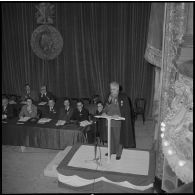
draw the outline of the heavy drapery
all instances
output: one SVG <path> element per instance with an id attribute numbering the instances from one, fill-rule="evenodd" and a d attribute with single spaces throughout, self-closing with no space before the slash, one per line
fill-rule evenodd
<path id="1" fill-rule="evenodd" d="M 33 52 L 30 45 L 31 36 L 34 30 L 38 27 L 35 16 L 36 8 L 37 3 L 2 3 L 2 93 L 10 93 L 21 94 L 25 83 L 29 82 L 32 88 L 38 91 L 42 83 L 47 84 L 49 90 L 53 92 L 58 97 L 62 97 L 66 96 L 73 97 L 89 97 L 95 94 L 99 94 L 103 98 L 107 95 L 110 80 L 115 80 L 119 82 L 127 94 L 133 101 L 137 97 L 144 97 L 147 101 L 147 113 L 151 107 L 151 102 L 154 73 L 154 69 L 144 58 L 150 13 L 150 3 L 53 3 L 55 7 L 54 27 L 58 29 L 62 36 L 64 43 L 62 51 L 58 57 L 53 60 L 48 61 L 38 58 Z"/>
<path id="2" fill-rule="evenodd" d="M 190 3 L 167 3 L 166 7 L 164 3 L 152 3 L 148 34 L 147 46 L 145 54 L 145 59 L 155 66 L 155 84 L 154 91 L 153 112 L 153 116 L 156 122 L 155 127 L 155 134 L 154 138 L 156 143 L 155 148 L 157 152 L 156 165 L 156 176 L 161 179 L 162 179 L 163 189 L 171 190 L 167 187 L 172 185 L 167 182 L 168 175 L 166 175 L 168 171 L 166 172 L 167 162 L 164 158 L 162 150 L 162 145 L 160 133 L 160 122 L 165 119 L 171 109 L 171 103 L 176 93 L 173 89 L 177 76 L 178 72 L 187 76 L 193 76 L 192 72 L 193 66 L 191 65 L 193 62 L 193 54 L 192 56 L 193 48 L 193 30 L 192 26 L 193 20 L 193 5 Z M 168 179 L 173 182 L 177 177 L 172 174 L 172 177 Z M 164 49 L 163 46 L 163 39 L 164 41 Z M 163 171 L 163 166 L 165 167 Z"/>
<path id="3" fill-rule="evenodd" d="M 145 52 L 145 59 L 152 64 L 158 67 L 161 67 L 162 61 L 161 63 L 162 57 L 162 51 L 163 33 L 164 15 L 164 4 L 166 3 L 152 3 L 151 8 L 150 18 L 148 34 L 146 51 Z"/>

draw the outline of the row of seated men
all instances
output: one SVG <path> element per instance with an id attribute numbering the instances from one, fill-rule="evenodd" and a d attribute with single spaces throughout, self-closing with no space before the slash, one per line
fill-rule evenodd
<path id="1" fill-rule="evenodd" d="M 86 120 L 90 120 L 93 114 L 97 115 L 102 114 L 103 108 L 103 103 L 100 101 L 97 102 L 97 105 L 92 104 L 88 106 L 90 110 L 90 113 L 88 109 L 84 107 L 84 104 L 82 100 L 78 100 L 76 104 L 76 109 L 72 106 L 69 98 L 65 98 L 63 103 L 64 105 L 59 108 L 56 107 L 54 99 L 50 99 L 48 100 L 48 104 L 45 106 L 40 110 L 38 109 L 36 105 L 33 104 L 33 100 L 31 98 L 27 98 L 26 100 L 26 104 L 22 106 L 18 116 L 20 117 L 41 118 L 49 118 L 68 121 L 73 120 L 81 122 L 82 121 Z M 8 98 L 3 96 L 2 101 L 2 119 L 11 118 L 15 116 L 16 116 L 13 106 L 9 104 Z M 93 106 L 93 112 L 90 107 L 91 106 Z"/>
<path id="2" fill-rule="evenodd" d="M 103 111 L 104 107 L 102 102 L 100 101 L 94 102 L 94 104 L 89 104 L 88 106 L 89 110 L 85 108 L 83 103 L 82 100 L 78 100 L 76 104 L 76 108 L 73 107 L 69 98 L 65 98 L 63 103 L 64 105 L 60 107 L 60 109 L 56 108 L 55 104 L 55 100 L 53 99 L 48 100 L 48 104 L 42 109 L 41 115 L 38 111 L 38 110 L 37 106 L 33 104 L 33 100 L 31 98 L 27 98 L 26 100 L 26 104 L 22 106 L 18 116 L 20 117 L 41 118 L 48 118 L 60 120 L 65 120 L 67 123 L 71 121 L 79 122 L 87 120 L 89 121 L 92 120 L 97 120 L 92 116 L 95 115 L 101 115 Z M 12 118 L 17 115 L 14 112 L 14 108 L 12 104 L 9 104 L 8 98 L 3 96 L 2 101 L 2 120 L 4 120 L 8 118 Z M 106 121 L 99 119 L 96 124 L 95 129 L 96 127 L 96 135 L 101 138 L 100 139 L 103 143 L 106 142 L 107 138 L 106 129 L 105 123 Z"/>
<path id="3" fill-rule="evenodd" d="M 49 99 L 53 99 L 56 100 L 55 96 L 50 92 L 47 89 L 46 85 L 41 86 L 40 91 L 38 94 L 35 90 L 32 90 L 29 84 L 26 84 L 24 90 L 24 92 L 22 94 L 22 98 L 23 102 L 26 98 L 31 98 L 33 101 L 48 102 Z"/>

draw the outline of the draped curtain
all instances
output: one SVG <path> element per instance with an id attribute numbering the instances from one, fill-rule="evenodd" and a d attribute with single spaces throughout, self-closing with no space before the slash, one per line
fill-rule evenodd
<path id="1" fill-rule="evenodd" d="M 31 36 L 34 30 L 39 26 L 36 22 L 35 13 L 37 3 L 32 2 L 30 3 L 2 3 L 2 87 L 2 93 L 10 93 L 21 94 L 24 88 L 24 83 L 29 83 L 33 89 L 39 91 L 41 85 L 46 83 L 49 91 L 53 92 L 57 97 L 90 97 L 95 94 L 99 94 L 104 99 L 109 89 L 109 82 L 115 80 L 121 84 L 125 93 L 134 101 L 136 97 L 144 97 L 147 102 L 147 113 L 151 114 L 151 98 L 153 97 L 154 69 L 144 58 L 144 54 L 146 47 L 151 3 L 96 3 L 92 2 L 88 3 L 52 3 L 55 7 L 54 27 L 62 34 L 64 44 L 62 51 L 59 56 L 52 60 L 43 60 L 37 57 L 33 52 L 30 45 Z"/>

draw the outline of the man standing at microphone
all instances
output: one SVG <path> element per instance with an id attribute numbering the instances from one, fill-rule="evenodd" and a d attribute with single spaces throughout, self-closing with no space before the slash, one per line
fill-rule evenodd
<path id="1" fill-rule="evenodd" d="M 119 92 L 119 83 L 118 83 L 114 81 L 110 83 L 110 93 L 106 99 L 105 103 L 105 107 L 103 113 L 103 115 L 108 114 L 106 115 L 113 116 L 120 116 L 125 118 L 126 119 L 121 121 L 119 120 L 112 120 L 111 123 L 111 154 L 116 154 L 116 160 L 119 160 L 121 157 L 123 147 L 124 148 L 135 148 L 136 146 L 135 142 L 134 129 L 133 121 L 132 119 L 129 100 L 126 94 Z"/>

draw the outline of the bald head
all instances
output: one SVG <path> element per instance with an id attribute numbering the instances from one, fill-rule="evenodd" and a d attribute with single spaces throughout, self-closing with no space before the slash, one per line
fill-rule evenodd
<path id="1" fill-rule="evenodd" d="M 115 81 L 114 81 L 110 83 L 110 91 L 112 96 L 118 96 L 119 90 L 119 83 Z"/>

